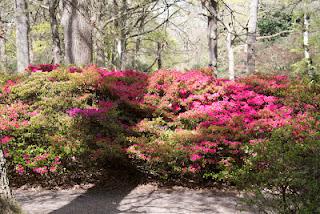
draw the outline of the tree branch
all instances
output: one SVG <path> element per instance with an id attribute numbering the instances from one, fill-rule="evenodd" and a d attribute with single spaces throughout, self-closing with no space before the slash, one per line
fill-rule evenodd
<path id="1" fill-rule="evenodd" d="M 258 40 L 270 39 L 278 36 L 281 36 L 282 34 L 291 33 L 294 31 L 292 30 L 284 30 L 286 31 L 282 31 L 272 35 L 262 36 L 255 38 Z"/>

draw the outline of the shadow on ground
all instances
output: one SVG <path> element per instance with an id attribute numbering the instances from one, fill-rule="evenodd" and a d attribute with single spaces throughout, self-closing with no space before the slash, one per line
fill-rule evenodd
<path id="1" fill-rule="evenodd" d="M 48 213 L 53 214 L 115 214 L 122 213 L 126 214 L 133 213 L 163 213 L 167 214 L 176 213 L 199 213 L 204 214 L 221 213 L 225 214 L 244 213 L 250 213 L 246 207 L 240 204 L 238 195 L 233 192 L 224 192 L 216 190 L 215 191 L 206 189 L 202 190 L 195 190 L 183 187 L 177 187 L 167 188 L 159 187 L 154 184 L 134 184 L 124 183 L 119 185 L 104 187 L 95 186 L 88 189 L 31 192 L 30 191 L 22 192 L 16 192 L 16 197 L 26 212 L 33 214 L 44 214 Z"/>
<path id="2" fill-rule="evenodd" d="M 95 187 L 88 189 L 85 193 L 80 195 L 76 198 L 71 201 L 66 205 L 54 211 L 50 212 L 52 214 L 83 214 L 87 213 L 98 214 L 109 213 L 111 214 L 116 213 L 120 213 L 118 207 L 121 202 L 136 186 L 132 185 L 125 184 L 121 186 L 107 188 Z"/>
<path id="3" fill-rule="evenodd" d="M 127 183 L 120 186 L 117 184 L 113 186 L 94 186 L 90 187 L 86 186 L 79 188 L 63 190 L 37 190 L 33 189 L 21 190 L 15 190 L 14 193 L 16 198 L 19 202 L 26 213 L 33 214 L 45 214 L 49 213 L 56 214 L 67 214 L 98 213 L 119 213 L 117 208 L 119 204 L 137 185 Z"/>

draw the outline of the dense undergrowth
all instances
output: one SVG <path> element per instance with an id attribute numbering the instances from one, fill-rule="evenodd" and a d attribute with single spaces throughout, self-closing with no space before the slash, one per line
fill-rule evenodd
<path id="1" fill-rule="evenodd" d="M 17 202 L 11 199 L 4 199 L 0 198 L 0 209 L 2 214 L 23 214 L 23 213 L 20 207 L 17 203 Z"/>
<path id="2" fill-rule="evenodd" d="M 76 173 L 80 169 L 89 169 L 98 164 L 109 165 L 121 162 L 130 163 L 143 172 L 158 178 L 176 180 L 183 179 L 197 181 L 211 180 L 235 183 L 259 184 L 268 182 L 262 179 L 248 179 L 254 171 L 261 173 L 267 170 L 266 175 L 270 176 L 270 166 L 280 158 L 281 163 L 287 161 L 281 157 L 289 150 L 282 150 L 271 157 L 273 142 L 291 142 L 291 148 L 303 145 L 301 153 L 307 154 L 319 150 L 319 127 L 320 87 L 316 84 L 311 84 L 299 78 L 292 80 L 286 76 L 272 76 L 254 75 L 232 81 L 214 78 L 204 71 L 198 70 L 183 72 L 172 70 L 162 70 L 149 74 L 133 71 L 110 71 L 92 66 L 84 68 L 70 67 L 66 68 L 55 65 L 29 66 L 26 73 L 15 77 L 2 76 L 2 82 L 0 100 L 0 123 L 1 143 L 6 157 L 10 163 L 10 167 L 20 176 L 27 177 L 56 178 L 67 173 Z M 284 170 L 289 173 L 296 168 L 284 164 L 283 168 L 274 170 Z M 312 169 L 320 160 L 310 159 L 307 165 Z M 284 138 L 282 133 L 283 129 L 290 130 L 290 135 Z M 290 153 L 293 163 L 299 153 Z M 314 183 L 320 176 L 316 172 L 312 178 Z"/>

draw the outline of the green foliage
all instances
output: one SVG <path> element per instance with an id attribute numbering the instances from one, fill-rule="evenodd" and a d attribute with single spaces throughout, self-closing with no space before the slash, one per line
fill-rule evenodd
<path id="1" fill-rule="evenodd" d="M 0 85 L 4 85 L 7 80 L 12 79 L 12 76 L 7 74 L 8 73 L 2 72 L 0 72 Z"/>
<path id="2" fill-rule="evenodd" d="M 272 35 L 280 32 L 289 30 L 292 24 L 292 15 L 287 12 L 282 10 L 276 9 L 278 10 L 269 11 L 265 12 L 258 20 L 257 26 L 259 30 L 259 34 L 262 36 Z"/>
<path id="3" fill-rule="evenodd" d="M 17 65 L 16 58 L 16 31 L 14 30 L 12 30 L 7 33 L 7 39 L 5 44 L 5 48 L 6 60 L 5 69 L 11 72 L 17 71 L 16 70 Z"/>
<path id="4" fill-rule="evenodd" d="M 263 143 L 251 147 L 251 156 L 247 159 L 246 164 L 235 176 L 237 182 L 240 187 L 248 190 L 253 191 L 254 195 L 249 202 L 253 203 L 266 212 L 276 211 L 278 213 L 319 213 L 320 196 L 319 198 L 320 185 L 319 181 L 320 177 L 319 165 L 320 161 L 319 155 L 320 149 L 319 131 L 312 134 L 308 133 L 297 138 L 295 130 L 290 126 L 274 130 L 270 139 Z M 312 126 L 320 126 L 315 121 L 311 121 Z"/>
<path id="5" fill-rule="evenodd" d="M 320 85 L 319 81 L 314 81 L 310 80 L 310 78 L 306 76 L 304 76 L 297 79 L 295 84 L 290 85 L 287 90 L 283 92 L 283 96 L 285 96 L 284 102 L 288 105 L 292 106 L 293 107 L 298 111 L 304 108 L 304 104 L 314 105 L 318 110 L 320 107 Z"/>
<path id="6" fill-rule="evenodd" d="M 53 59 L 51 57 L 52 51 L 52 47 L 51 30 L 50 23 L 46 21 L 41 21 L 37 23 L 35 23 L 31 26 L 30 33 L 31 50 L 33 54 L 33 63 L 49 62 Z"/>

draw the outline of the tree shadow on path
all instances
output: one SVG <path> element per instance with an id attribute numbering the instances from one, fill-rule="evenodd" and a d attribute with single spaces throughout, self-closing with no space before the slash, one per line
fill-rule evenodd
<path id="1" fill-rule="evenodd" d="M 247 207 L 241 204 L 238 196 L 236 192 L 219 190 L 201 189 L 196 190 L 183 187 L 159 187 L 153 183 L 145 184 L 137 182 L 124 182 L 121 178 L 118 182 L 105 186 L 97 185 L 87 189 L 81 189 L 71 190 L 73 189 L 55 191 L 47 190 L 30 193 L 30 191 L 22 192 L 18 192 L 17 198 L 22 205 L 25 211 L 31 214 L 114 214 L 122 213 L 124 214 L 139 213 L 168 213 L 172 214 L 193 213 L 210 214 L 215 213 L 219 214 L 250 213 L 254 213 Z"/>
<path id="2" fill-rule="evenodd" d="M 70 202 L 70 203 L 50 213 L 53 214 L 115 214 L 122 213 L 126 214 L 133 213 L 173 213 L 177 214 L 184 213 L 198 213 L 204 214 L 219 213 L 223 214 L 244 213 L 251 213 L 248 208 L 240 204 L 237 194 L 236 193 L 230 192 L 224 192 L 209 190 L 195 190 L 181 187 L 163 188 L 158 188 L 155 184 L 137 185 L 122 184 L 124 185 L 111 188 L 102 188 L 94 187 Z"/>
<path id="3" fill-rule="evenodd" d="M 122 186 L 106 187 L 99 187 L 97 186 L 89 189 L 83 194 L 82 194 L 70 202 L 66 205 L 54 211 L 50 212 L 50 214 L 87 214 L 85 213 L 92 214 L 112 214 L 121 213 L 118 209 L 119 203 L 137 186 L 133 184 L 123 184 Z"/>

